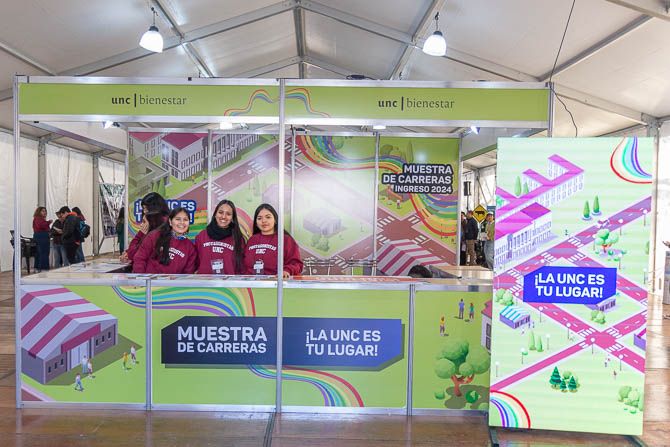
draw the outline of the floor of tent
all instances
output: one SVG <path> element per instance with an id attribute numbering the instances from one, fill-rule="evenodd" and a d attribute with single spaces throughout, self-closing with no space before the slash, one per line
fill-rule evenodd
<path id="1" fill-rule="evenodd" d="M 387 416 L 284 414 L 279 415 L 212 412 L 188 412 L 108 410 L 15 409 L 14 330 L 14 298 L 11 272 L 0 273 L 0 440 L 2 446 L 115 446 L 264 446 L 378 446 L 389 447 L 413 445 L 422 446 L 440 445 L 481 446 L 490 443 L 485 417 Z M 670 445 L 670 320 L 662 317 L 670 312 L 670 306 L 663 306 L 658 297 L 651 297 L 649 311 L 644 435 L 640 439 L 649 446 Z M 501 446 L 600 445 L 609 447 L 635 445 L 626 436 L 583 434 L 545 431 L 521 431 L 499 430 L 497 434 Z"/>

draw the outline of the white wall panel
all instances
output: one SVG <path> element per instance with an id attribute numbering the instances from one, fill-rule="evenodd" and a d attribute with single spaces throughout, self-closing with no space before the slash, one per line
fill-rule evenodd
<path id="1" fill-rule="evenodd" d="M 661 129 L 661 133 L 658 163 L 658 190 L 657 207 L 656 246 L 656 270 L 658 277 L 663 278 L 666 248 L 661 241 L 670 241 L 670 208 L 666 204 L 670 203 L 670 122 L 666 122 Z M 660 289 L 658 279 L 653 286 L 654 290 Z M 669 287 L 666 283 L 663 287 Z"/>
<path id="2" fill-rule="evenodd" d="M 89 225 L 93 222 L 93 211 L 92 202 L 93 198 L 92 187 L 92 163 L 91 156 L 73 151 L 70 151 L 69 175 L 67 179 L 68 195 L 68 206 L 72 207 L 77 206 L 80 208 Z M 91 236 L 85 240 L 83 248 L 85 257 L 92 255 L 92 249 Z"/>

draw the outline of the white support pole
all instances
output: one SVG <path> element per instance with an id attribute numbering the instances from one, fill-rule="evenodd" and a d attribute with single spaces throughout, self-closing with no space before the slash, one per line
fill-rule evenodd
<path id="1" fill-rule="evenodd" d="M 99 234 L 100 210 L 100 169 L 99 162 L 101 157 L 97 154 L 92 154 L 92 167 L 93 173 L 92 177 L 93 199 L 92 208 L 91 237 L 93 248 L 93 255 L 98 256 L 100 252 L 100 248 L 102 241 Z M 104 238 L 104 232 L 103 234 L 103 240 Z"/>
<path id="2" fill-rule="evenodd" d="M 282 412 L 282 380 L 283 350 L 283 284 L 284 248 L 284 186 L 285 180 L 284 175 L 285 151 L 285 80 L 280 78 L 279 93 L 280 102 L 279 105 L 278 170 L 278 224 L 277 285 L 277 320 L 276 324 L 277 340 L 276 371 L 276 401 L 275 406 L 277 414 Z"/>
<path id="3" fill-rule="evenodd" d="M 14 278 L 15 312 L 15 380 L 16 384 L 15 395 L 16 408 L 22 408 L 22 364 L 21 333 L 20 329 L 21 325 L 20 307 L 21 281 L 21 213 L 20 190 L 20 133 L 19 110 L 19 98 L 18 77 L 14 77 L 13 87 L 14 139 Z"/>
<path id="4" fill-rule="evenodd" d="M 296 144 L 295 142 L 296 134 L 295 130 L 292 126 L 291 131 L 291 176 L 290 199 L 290 231 L 292 235 L 294 231 L 294 224 L 295 194 L 295 156 Z"/>
<path id="5" fill-rule="evenodd" d="M 546 83 L 549 87 L 548 110 L 548 119 L 547 136 L 552 138 L 553 134 L 554 121 L 555 109 L 555 96 L 556 94 L 554 90 L 554 84 L 551 82 Z"/>
<path id="6" fill-rule="evenodd" d="M 461 154 L 463 139 L 462 135 L 459 139 L 458 171 L 457 196 L 457 215 L 456 236 L 455 259 L 454 265 L 460 265 L 461 253 L 461 236 L 462 238 L 461 229 L 462 225 L 461 224 L 460 213 L 462 210 L 462 198 L 464 193 L 463 186 L 463 163 L 461 160 Z"/>
<path id="7" fill-rule="evenodd" d="M 208 168 L 207 175 L 207 207 L 208 223 L 212 217 L 212 187 L 213 183 L 212 178 L 212 167 L 213 159 L 212 155 L 213 139 L 213 133 L 211 129 L 208 132 L 207 164 Z"/>
<path id="8" fill-rule="evenodd" d="M 38 187 L 37 188 L 38 196 L 37 205 L 46 207 L 47 203 L 46 196 L 46 181 L 47 177 L 46 158 L 46 151 L 47 137 L 43 137 L 38 140 L 38 150 L 37 183 Z M 55 210 L 47 210 L 51 213 Z"/>
<path id="9" fill-rule="evenodd" d="M 657 266 L 656 251 L 658 239 L 657 237 L 658 225 L 657 227 L 658 216 L 657 212 L 658 208 L 658 195 L 659 157 L 660 143 L 659 139 L 660 133 L 660 124 L 658 120 L 654 120 L 647 128 L 647 136 L 653 138 L 653 156 L 654 172 L 652 186 L 652 202 L 650 215 L 652 216 L 651 222 L 650 261 L 651 265 L 649 267 L 651 283 L 651 287 L 652 293 L 660 288 L 660 282 L 663 275 L 657 275 Z M 657 288 L 657 277 L 659 277 L 659 283 Z"/>
<path id="10" fill-rule="evenodd" d="M 380 171 L 379 167 L 380 149 L 380 135 L 378 131 L 375 135 L 375 160 L 374 177 L 372 182 L 373 188 L 374 205 L 373 210 L 373 236 L 372 240 L 373 248 L 373 261 L 377 261 L 377 246 L 378 226 L 377 222 L 378 218 L 379 194 L 378 187 L 379 175 Z M 353 266 L 352 271 L 353 273 Z"/>

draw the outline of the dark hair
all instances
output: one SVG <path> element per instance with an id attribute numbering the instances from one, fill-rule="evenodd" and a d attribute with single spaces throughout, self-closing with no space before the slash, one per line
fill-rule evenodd
<path id="1" fill-rule="evenodd" d="M 69 207 L 67 206 L 62 206 L 59 211 L 62 213 L 69 214 L 71 211 Z"/>
<path id="2" fill-rule="evenodd" d="M 151 192 L 144 196 L 141 201 L 141 206 L 147 208 L 147 214 L 153 214 L 157 213 L 166 216 L 171 213 L 166 201 L 161 195 L 155 192 Z"/>
<path id="3" fill-rule="evenodd" d="M 260 227 L 259 229 L 256 222 L 260 212 L 264 209 L 268 210 L 273 216 L 275 220 L 274 227 L 275 234 L 278 230 L 278 215 L 275 209 L 271 205 L 267 203 L 262 203 L 264 204 L 259 205 L 255 211 L 253 219 L 253 235 L 261 232 Z"/>
<path id="4" fill-rule="evenodd" d="M 119 210 L 118 215 L 118 219 L 124 219 L 125 215 L 125 207 L 121 207 Z"/>
<path id="5" fill-rule="evenodd" d="M 432 278 L 433 276 L 429 269 L 422 265 L 418 264 L 413 266 L 412 266 L 408 273 L 409 276 L 415 278 Z"/>
<path id="6" fill-rule="evenodd" d="M 156 231 L 159 231 L 159 235 L 155 245 L 153 257 L 159 260 L 159 263 L 163 265 L 169 265 L 170 261 L 169 254 L 170 243 L 172 236 L 172 229 L 170 222 L 175 216 L 181 212 L 185 213 L 188 217 L 188 211 L 182 207 L 178 207 L 171 211 L 168 216 L 168 220 L 159 226 Z"/>
<path id="7" fill-rule="evenodd" d="M 73 207 L 72 209 L 72 213 L 73 212 L 77 214 L 77 216 L 82 216 L 82 213 L 79 207 Z"/>
<path id="8" fill-rule="evenodd" d="M 230 223 L 234 244 L 235 272 L 236 274 L 240 274 L 244 273 L 243 269 L 244 257 L 244 252 L 243 245 L 244 239 L 239 225 L 236 207 L 232 201 L 224 199 L 217 204 L 214 210 L 210 224 L 214 226 L 219 225 L 216 221 L 216 215 L 220 207 L 224 205 L 230 206 L 232 210 L 232 222 Z"/>
<path id="9" fill-rule="evenodd" d="M 158 228 L 166 222 L 166 216 L 168 215 L 164 215 L 160 213 L 154 213 L 152 214 L 148 214 L 144 215 L 144 216 L 149 224 L 149 231 L 151 231 Z"/>
<path id="10" fill-rule="evenodd" d="M 38 206 L 35 210 L 33 217 L 39 217 L 41 213 L 42 210 L 46 210 L 47 209 L 43 206 Z"/>

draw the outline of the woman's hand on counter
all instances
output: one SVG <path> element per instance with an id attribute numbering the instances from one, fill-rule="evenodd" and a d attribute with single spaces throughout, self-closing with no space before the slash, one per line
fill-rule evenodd
<path id="1" fill-rule="evenodd" d="M 129 261 L 128 257 L 127 252 L 125 252 L 121 254 L 120 258 L 119 258 L 122 263 L 129 263 Z"/>

